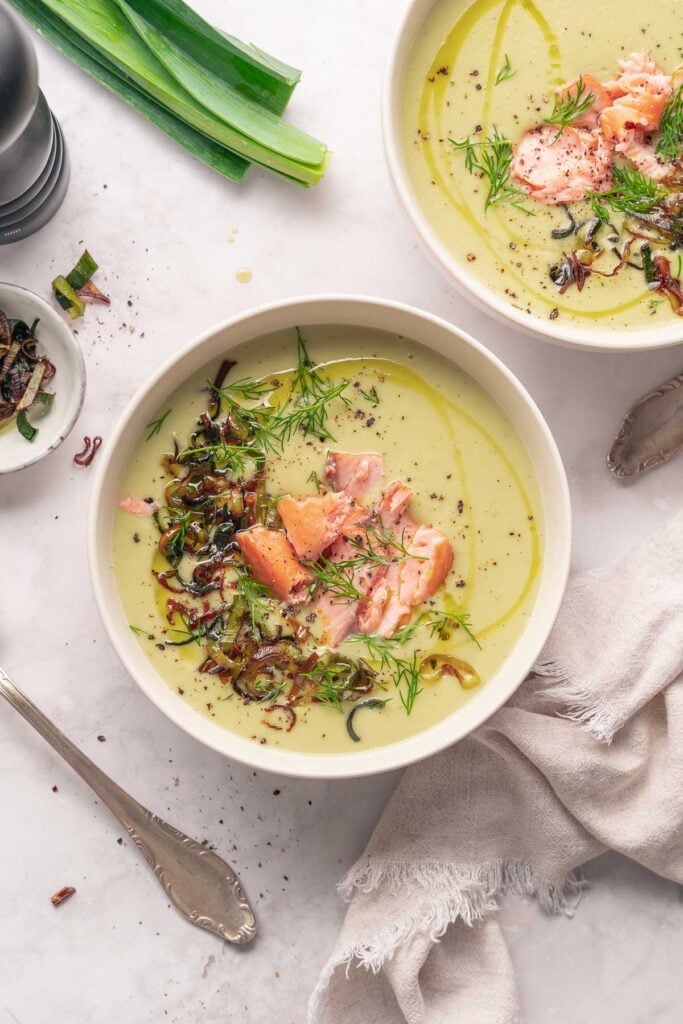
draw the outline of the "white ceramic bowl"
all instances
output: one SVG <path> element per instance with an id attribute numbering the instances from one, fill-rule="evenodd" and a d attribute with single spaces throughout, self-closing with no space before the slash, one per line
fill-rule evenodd
<path id="1" fill-rule="evenodd" d="M 482 723 L 509 698 L 527 674 L 542 648 L 557 613 L 567 577 L 570 552 L 571 517 L 567 483 L 560 457 L 547 425 L 529 395 L 505 366 L 474 340 L 443 321 L 410 307 L 352 295 L 297 299 L 260 308 L 230 320 L 199 337 L 162 367 L 134 398 L 122 416 L 96 469 L 89 516 L 89 560 L 97 603 L 112 642 L 125 667 L 151 701 L 176 724 L 214 750 L 255 767 L 291 776 L 327 778 L 358 776 L 393 769 L 428 756 L 458 740 Z M 131 632 L 119 597 L 112 564 L 112 519 L 122 475 L 145 426 L 170 395 L 185 379 L 211 361 L 225 356 L 235 346 L 268 333 L 297 325 L 304 327 L 316 324 L 349 325 L 394 332 L 405 338 L 408 352 L 411 338 L 445 355 L 481 384 L 508 415 L 523 440 L 534 463 L 542 497 L 546 542 L 537 598 L 528 626 L 502 668 L 465 706 L 423 732 L 395 744 L 356 753 L 313 755 L 291 752 L 255 743 L 232 733 L 190 707 L 153 668 Z"/>
<path id="2" fill-rule="evenodd" d="M 622 330 L 586 329 L 530 315 L 514 306 L 492 290 L 455 257 L 439 237 L 424 212 L 414 190 L 406 164 L 402 130 L 402 103 L 405 75 L 421 25 L 438 0 L 412 0 L 403 14 L 390 50 L 384 84 L 382 107 L 383 130 L 386 155 L 396 192 L 427 254 L 460 293 L 500 321 L 514 325 L 529 334 L 560 345 L 593 350 L 633 351 L 672 346 L 683 342 L 683 319 L 654 327 Z"/>
<path id="3" fill-rule="evenodd" d="M 40 321 L 37 331 L 39 348 L 55 366 L 57 373 L 48 387 L 56 396 L 51 408 L 35 422 L 39 432 L 32 443 L 25 440 L 16 429 L 3 431 L 0 435 L 0 474 L 10 473 L 32 465 L 57 448 L 70 432 L 79 414 L 84 399 L 86 378 L 83 357 L 77 340 L 57 312 L 38 296 L 23 288 L 12 284 L 0 283 L 0 308 L 10 318 L 19 318 L 30 324 L 38 317 Z"/>

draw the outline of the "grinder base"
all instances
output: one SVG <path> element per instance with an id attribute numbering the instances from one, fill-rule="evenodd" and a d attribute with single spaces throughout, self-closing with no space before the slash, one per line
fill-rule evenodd
<path id="1" fill-rule="evenodd" d="M 19 197 L 8 203 L 0 206 L 0 245 L 6 244 L 23 239 L 41 228 L 53 216 L 64 199 L 69 181 L 69 163 L 68 156 L 60 127 L 54 115 L 51 115 L 53 124 L 53 144 L 45 167 L 38 178 L 28 190 Z"/>

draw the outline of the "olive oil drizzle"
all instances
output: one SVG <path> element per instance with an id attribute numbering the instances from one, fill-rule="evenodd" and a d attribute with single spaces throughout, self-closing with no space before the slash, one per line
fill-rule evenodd
<path id="1" fill-rule="evenodd" d="M 421 149 L 431 180 L 447 202 L 471 227 L 496 262 L 500 262 L 512 234 L 512 240 L 519 244 L 524 239 L 517 231 L 511 230 L 506 211 L 494 207 L 488 212 L 499 230 L 495 233 L 482 227 L 483 211 L 473 211 L 459 184 L 458 175 L 452 172 L 453 154 L 443 124 L 448 89 L 452 80 L 451 75 L 440 73 L 440 69 L 447 68 L 452 71 L 475 26 L 490 12 L 501 6 L 489 59 L 483 98 L 482 135 L 486 137 L 492 125 L 492 108 L 495 97 L 495 79 L 505 43 L 505 33 L 514 10 L 520 8 L 531 18 L 541 33 L 547 48 L 550 85 L 557 86 L 563 83 L 561 48 L 557 36 L 533 0 L 492 0 L 475 0 L 461 16 L 438 51 L 433 61 L 420 99 L 418 125 L 422 136 Z M 561 300 L 564 309 L 574 317 L 593 321 L 621 314 L 641 304 L 648 293 L 644 289 L 631 299 L 610 307 L 589 310 L 575 306 L 564 295 Z M 559 304 L 559 297 L 552 292 L 548 294 L 533 287 L 516 269 L 512 258 L 505 261 L 505 269 L 511 280 L 516 281 L 523 293 L 527 293 L 549 310 Z"/>

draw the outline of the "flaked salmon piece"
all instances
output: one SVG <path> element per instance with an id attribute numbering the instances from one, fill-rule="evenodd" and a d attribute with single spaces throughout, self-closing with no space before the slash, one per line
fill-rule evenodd
<path id="1" fill-rule="evenodd" d="M 266 586 L 276 598 L 289 603 L 300 603 L 306 599 L 308 586 L 312 581 L 312 574 L 297 561 L 293 548 L 284 533 L 259 526 L 254 526 L 248 530 L 238 533 L 235 538 L 245 559 L 255 579 Z"/>
<path id="2" fill-rule="evenodd" d="M 429 599 L 445 580 L 451 568 L 454 556 L 451 543 L 441 531 L 427 525 L 418 525 L 405 546 L 413 557 L 392 565 L 373 587 L 366 602 L 359 609 L 357 618 L 359 630 L 364 633 L 374 633 L 386 637 L 390 636 L 402 625 L 408 622 L 415 607 Z"/>
<path id="3" fill-rule="evenodd" d="M 360 602 L 346 602 L 322 593 L 317 599 L 314 608 L 323 625 L 324 641 L 331 647 L 337 647 L 346 636 L 357 628 L 357 615 Z M 412 495 L 412 488 L 400 481 L 394 481 L 387 488 L 372 511 L 373 515 L 379 518 L 384 529 L 393 529 L 403 540 L 404 545 L 415 527 L 407 512 Z M 358 553 L 355 543 L 362 542 L 367 535 L 361 524 L 351 527 L 347 526 L 339 538 L 326 553 L 326 557 L 335 562 L 357 559 Z M 354 572 L 352 578 L 354 587 L 362 594 L 369 595 L 391 568 L 385 565 L 362 566 Z M 373 539 L 373 547 L 377 546 Z"/>
<path id="4" fill-rule="evenodd" d="M 278 503 L 278 512 L 285 528 L 288 539 L 299 558 L 316 561 L 325 549 L 333 543 L 343 530 L 355 504 L 346 492 L 330 492 L 323 495 L 317 495 L 298 500 L 289 495 L 282 496 Z"/>
<path id="5" fill-rule="evenodd" d="M 593 100 L 591 105 L 582 115 L 572 122 L 573 127 L 581 127 L 592 129 L 596 127 L 600 112 L 611 104 L 612 100 L 610 94 L 598 80 L 588 73 L 581 76 L 582 84 L 581 99 L 587 98 L 588 94 L 593 94 Z M 578 77 L 568 82 L 557 90 L 558 99 L 565 99 L 572 94 L 576 97 L 579 83 Z"/>
<path id="6" fill-rule="evenodd" d="M 616 152 L 623 154 L 638 171 L 655 181 L 663 181 L 671 175 L 672 170 L 671 166 L 660 161 L 652 145 L 645 142 L 642 133 L 628 130 L 624 139 L 615 146 Z"/>
<path id="7" fill-rule="evenodd" d="M 401 481 L 393 481 L 382 495 L 377 505 L 376 511 L 384 526 L 393 528 L 402 520 L 405 515 L 412 496 L 412 489 L 406 484 Z"/>
<path id="8" fill-rule="evenodd" d="M 605 88 L 611 98 L 611 104 L 600 113 L 599 125 L 608 140 L 624 141 L 626 133 L 634 129 L 643 132 L 652 132 L 658 127 L 662 114 L 672 92 L 672 78 L 661 70 L 653 59 L 644 53 L 631 53 L 627 59 L 619 61 L 620 73 L 614 81 L 605 83 Z"/>
<path id="9" fill-rule="evenodd" d="M 414 607 L 428 600 L 445 580 L 453 564 L 454 554 L 451 542 L 442 532 L 435 528 L 425 525 L 419 525 L 411 542 L 407 547 L 414 558 L 404 563 L 404 572 L 401 579 L 401 600 L 408 602 Z"/>
<path id="10" fill-rule="evenodd" d="M 325 468 L 325 476 L 332 484 L 336 491 L 344 491 L 353 498 L 363 497 L 376 484 L 384 477 L 384 460 L 381 453 L 375 452 L 354 453 L 341 451 L 329 451 Z"/>
<path id="11" fill-rule="evenodd" d="M 654 59 L 649 55 L 643 52 L 633 52 L 626 57 L 618 60 L 619 74 L 615 80 L 603 83 L 603 86 L 613 99 L 626 93 L 628 83 L 634 75 L 651 74 L 661 73 Z"/>
<path id="12" fill-rule="evenodd" d="M 356 629 L 356 619 L 358 603 L 354 601 L 347 601 L 329 594 L 322 593 L 317 597 L 313 607 L 317 617 L 323 628 L 322 640 L 329 646 L 335 648 L 352 632 Z M 364 531 L 360 530 L 353 534 L 341 537 L 331 546 L 326 556 L 332 563 L 356 559 L 358 552 L 351 541 L 362 539 Z M 352 573 L 353 586 L 361 593 L 368 594 L 386 571 L 386 566 L 366 566 L 360 567 Z"/>
<path id="13" fill-rule="evenodd" d="M 117 506 L 123 511 L 130 515 L 151 517 L 160 507 L 159 503 L 155 501 L 151 502 L 131 496 L 127 496 L 117 501 Z"/>
<path id="14" fill-rule="evenodd" d="M 601 192 L 611 187 L 613 151 L 600 135 L 583 128 L 565 127 L 559 135 L 555 126 L 541 125 L 526 132 L 515 148 L 512 169 L 514 179 L 532 198 L 549 205 L 574 202 L 583 199 L 590 191 Z"/>

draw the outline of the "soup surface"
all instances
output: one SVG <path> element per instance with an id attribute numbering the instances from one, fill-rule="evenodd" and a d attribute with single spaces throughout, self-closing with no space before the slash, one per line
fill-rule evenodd
<path id="1" fill-rule="evenodd" d="M 515 307 L 535 316 L 602 331 L 654 326 L 673 318 L 681 305 L 681 206 L 680 163 L 683 132 L 681 81 L 683 6 L 622 0 L 618 5 L 605 0 L 590 4 L 570 4 L 560 0 L 437 0 L 418 36 L 404 82 L 404 144 L 414 191 L 440 240 L 472 273 Z M 624 103 L 639 104 L 656 94 L 650 122 L 631 106 L 614 135 L 610 115 L 624 113 Z M 636 69 L 650 68 L 648 75 L 631 74 L 618 63 L 629 59 L 636 56 Z M 634 211 L 657 216 L 661 228 L 634 219 Z M 650 277 L 641 248 L 646 242 L 655 263 Z M 559 201 L 566 195 L 576 232 Z M 490 166 L 481 170 L 484 156 L 493 158 L 493 185 Z M 658 253 L 669 265 L 655 265 Z"/>
<path id="2" fill-rule="evenodd" d="M 114 565 L 125 613 L 145 653 L 169 686 L 201 713 L 253 741 L 305 752 L 333 753 L 389 744 L 422 730 L 453 712 L 496 673 L 524 630 L 533 605 L 543 545 L 540 504 L 533 467 L 524 446 L 506 416 L 478 385 L 438 354 L 404 338 L 361 328 L 306 327 L 298 355 L 295 330 L 275 333 L 233 350 L 218 406 L 206 383 L 216 379 L 218 363 L 203 369 L 171 395 L 139 443 L 121 482 L 113 535 Z M 314 503 L 345 501 L 341 476 L 325 477 L 328 452 L 373 453 L 383 461 L 383 475 L 366 480 L 366 493 L 352 502 L 353 511 L 378 509 L 400 482 L 410 502 L 400 521 L 380 520 L 374 510 L 361 535 L 347 529 L 344 538 L 295 562 L 310 578 L 303 591 L 292 584 L 291 601 L 275 600 L 264 580 L 277 589 L 283 580 L 267 575 L 275 563 L 250 562 L 243 535 L 284 539 L 281 496 L 291 494 L 295 511 L 306 496 Z M 426 598 L 380 633 L 361 632 L 355 620 L 333 639 L 321 608 L 358 607 L 353 587 L 365 589 L 366 573 L 426 572 L 433 565 L 428 548 L 415 558 L 411 538 L 418 522 L 423 535 L 452 551 L 453 563 Z M 296 429 L 257 467 L 221 468 L 205 431 L 235 429 L 238 408 L 253 410 L 271 429 L 278 416 L 295 413 Z M 312 371 L 327 398 L 324 421 L 316 420 L 316 433 L 308 433 L 298 410 L 311 408 L 311 395 L 298 382 Z M 204 534 L 199 516 L 207 506 L 223 513 Z M 203 592 L 180 590 L 187 580 L 210 584 Z M 350 540 L 353 553 L 340 561 L 335 546 Z M 188 498 L 188 471 L 202 484 Z M 297 543 L 291 519 L 287 517 L 287 536 Z M 251 514 L 249 494 L 259 492 Z M 210 474 L 199 460 L 210 457 Z"/>

